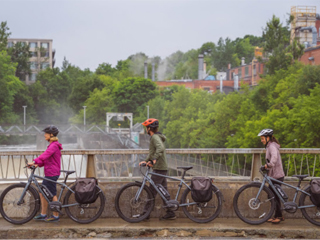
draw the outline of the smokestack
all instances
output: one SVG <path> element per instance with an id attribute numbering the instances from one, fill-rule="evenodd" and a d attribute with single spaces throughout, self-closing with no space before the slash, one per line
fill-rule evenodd
<path id="1" fill-rule="evenodd" d="M 223 93 L 223 75 L 220 75 L 220 92 Z"/>
<path id="2" fill-rule="evenodd" d="M 234 77 L 234 91 L 238 91 L 238 87 L 239 77 L 240 76 L 236 75 Z"/>
<path id="3" fill-rule="evenodd" d="M 152 63 L 152 81 L 155 81 L 155 63 Z"/>
<path id="4" fill-rule="evenodd" d="M 242 57 L 241 59 L 241 63 L 242 67 L 244 65 L 246 65 L 245 62 L 245 57 Z"/>
<path id="5" fill-rule="evenodd" d="M 204 66 L 204 57 L 201 53 L 198 57 L 198 79 L 201 80 L 203 79 L 203 74 L 204 76 L 203 72 L 204 68 L 203 70 Z"/>
<path id="6" fill-rule="evenodd" d="M 147 79 L 148 77 L 148 68 L 147 61 L 145 61 L 144 64 L 144 78 Z"/>

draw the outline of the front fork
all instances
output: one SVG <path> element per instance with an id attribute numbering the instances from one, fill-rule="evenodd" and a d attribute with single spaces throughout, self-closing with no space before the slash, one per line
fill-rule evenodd
<path id="1" fill-rule="evenodd" d="M 29 187 L 31 183 L 31 182 L 29 179 L 28 182 L 27 182 L 22 194 L 19 199 L 17 203 L 18 207 L 19 206 L 25 202 L 23 200 Z"/>

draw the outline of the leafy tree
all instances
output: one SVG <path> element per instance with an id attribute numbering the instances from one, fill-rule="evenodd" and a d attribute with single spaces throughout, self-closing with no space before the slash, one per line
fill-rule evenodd
<path id="1" fill-rule="evenodd" d="M 151 99 L 157 96 L 156 85 L 149 79 L 140 78 L 136 77 L 131 77 L 118 82 L 113 91 L 115 107 L 119 112 L 131 112 L 135 114 L 139 112 L 138 108 L 143 106 L 144 107 L 146 103 Z"/>
<path id="2" fill-rule="evenodd" d="M 10 54 L 11 58 L 12 61 L 17 63 L 16 73 L 15 74 L 21 81 L 25 81 L 26 76 L 31 74 L 30 66 L 30 62 L 29 61 L 31 56 L 32 56 L 30 51 L 29 50 L 29 45 L 26 44 L 21 42 L 18 42 L 8 49 L 8 53 Z"/>
<path id="3" fill-rule="evenodd" d="M 0 52 L 5 50 L 7 49 L 8 39 L 8 38 L 11 34 L 11 33 L 7 31 L 9 31 L 9 27 L 7 26 L 7 22 L 1 22 L 0 25 Z"/>
<path id="4" fill-rule="evenodd" d="M 16 64 L 12 62 L 9 56 L 6 51 L 1 51 L 0 54 L 0 122 L 5 123 L 12 123 L 17 120 L 17 116 L 13 112 L 13 108 L 14 98 L 17 93 L 22 87 L 22 82 L 14 75 L 16 70 Z"/>

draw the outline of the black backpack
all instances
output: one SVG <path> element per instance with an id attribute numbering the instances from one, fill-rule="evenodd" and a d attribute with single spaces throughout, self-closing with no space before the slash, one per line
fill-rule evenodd
<path id="1" fill-rule="evenodd" d="M 199 203 L 208 202 L 212 199 L 212 180 L 208 177 L 193 177 L 191 181 L 191 193 L 192 199 L 196 202 L 201 202 Z"/>
<path id="2" fill-rule="evenodd" d="M 311 189 L 311 195 L 310 200 L 311 198 L 312 203 L 318 207 L 320 207 L 320 179 L 314 179 L 310 181 Z"/>
<path id="3" fill-rule="evenodd" d="M 94 203 L 96 200 L 98 196 L 100 190 L 97 185 L 98 185 L 97 179 L 95 178 L 79 178 L 76 180 L 75 191 L 75 198 L 77 202 L 83 204 L 87 204 Z"/>

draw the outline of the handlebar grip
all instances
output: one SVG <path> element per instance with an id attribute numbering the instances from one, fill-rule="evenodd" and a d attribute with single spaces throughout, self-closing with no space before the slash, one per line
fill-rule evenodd
<path id="1" fill-rule="evenodd" d="M 142 163 L 141 166 L 144 167 L 146 166 L 146 163 Z"/>

